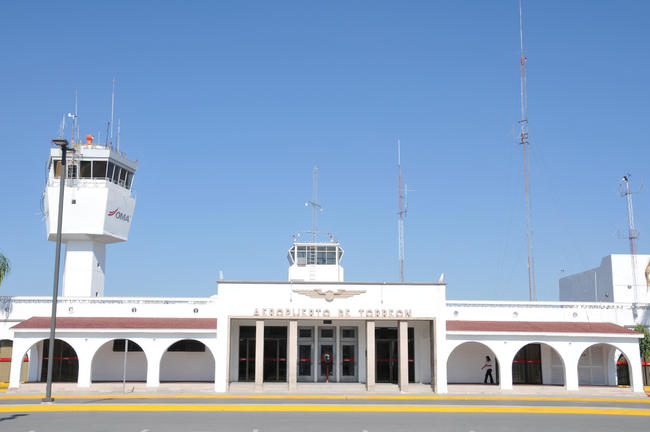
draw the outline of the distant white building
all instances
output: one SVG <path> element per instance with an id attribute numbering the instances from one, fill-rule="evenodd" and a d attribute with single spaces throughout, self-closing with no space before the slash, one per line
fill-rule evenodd
<path id="1" fill-rule="evenodd" d="M 628 254 L 613 254 L 603 258 L 599 267 L 561 278 L 559 282 L 560 301 L 572 301 L 629 303 L 646 304 L 650 303 L 650 255 L 637 254 L 633 256 Z"/>
<path id="2" fill-rule="evenodd" d="M 44 381 L 47 362 L 53 361 L 55 380 L 73 381 L 86 388 L 99 381 L 141 381 L 154 388 L 162 381 L 209 381 L 216 391 L 269 391 L 281 384 L 291 391 L 307 386 L 330 386 L 345 382 L 360 391 L 375 392 L 378 384 L 395 385 L 402 391 L 447 392 L 449 383 L 483 383 L 488 368 L 496 384 L 506 391 L 520 384 L 553 384 L 574 392 L 584 385 L 629 385 L 634 392 L 643 392 L 643 373 L 638 342 L 641 335 L 630 329 L 636 324 L 650 325 L 650 304 L 640 288 L 633 296 L 627 287 L 633 279 L 625 278 L 625 256 L 608 256 L 598 269 L 561 279 L 561 298 L 572 302 L 446 301 L 446 283 L 345 282 L 341 263 L 343 251 L 338 241 L 295 240 L 289 251 L 288 282 L 219 281 L 215 296 L 207 298 L 117 298 L 104 296 L 105 244 L 127 239 L 135 203 L 131 191 L 136 165 L 122 154 L 90 144 L 78 147 L 65 188 L 63 239 L 67 243 L 63 295 L 57 303 L 57 328 L 54 359 L 48 359 L 50 297 L 0 297 L 0 381 L 9 379 L 10 388 L 18 388 L 23 381 Z M 60 180 L 56 169 L 57 152 L 50 152 L 50 173 L 46 189 L 48 239 L 52 237 Z M 638 256 L 637 269 L 648 263 L 648 255 Z"/>

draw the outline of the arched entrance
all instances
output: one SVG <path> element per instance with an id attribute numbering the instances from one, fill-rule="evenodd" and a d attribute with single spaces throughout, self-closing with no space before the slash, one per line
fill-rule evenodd
<path id="1" fill-rule="evenodd" d="M 485 367 L 488 355 L 493 367 L 492 374 L 495 385 L 499 383 L 499 366 L 497 358 L 493 351 L 487 346 L 478 342 L 464 342 L 456 347 L 449 356 L 447 362 L 447 383 L 452 384 L 484 383 L 486 379 L 486 373 L 487 369 Z"/>
<path id="2" fill-rule="evenodd" d="M 193 339 L 184 339 L 171 344 L 162 357 L 160 365 L 160 381 L 174 382 L 176 381 L 199 382 L 214 382 L 215 364 L 213 355 L 204 343 Z"/>
<path id="3" fill-rule="evenodd" d="M 10 378 L 10 372 L 13 348 L 13 341 L 5 339 L 6 340 L 0 340 L 0 383 L 8 383 Z M 21 381 L 27 380 L 28 364 L 28 357 L 24 356 L 22 365 L 21 370 Z"/>
<path id="4" fill-rule="evenodd" d="M 631 382 L 629 370 L 629 361 L 625 355 L 619 350 L 615 346 L 603 343 L 599 343 L 591 346 L 583 351 L 578 362 L 578 378 L 580 386 L 611 386 L 622 385 L 629 386 Z"/>
<path id="5" fill-rule="evenodd" d="M 565 366 L 562 358 L 556 349 L 547 344 L 541 343 L 529 343 L 521 348 L 514 357 L 512 365 L 512 376 L 513 384 L 560 385 L 565 385 Z"/>
<path id="6" fill-rule="evenodd" d="M 147 359 L 145 354 L 140 346 L 132 340 L 124 339 L 114 339 L 102 345 L 95 353 L 93 357 L 91 369 L 91 382 L 112 381 L 121 381 L 125 379 L 130 382 L 145 382 L 147 377 Z"/>
<path id="7" fill-rule="evenodd" d="M 77 354 L 70 344 L 60 339 L 55 339 L 54 346 L 54 352 L 52 368 L 52 382 L 76 382 L 78 378 L 78 371 L 79 367 Z M 28 377 L 27 381 L 36 382 L 47 382 L 47 369 L 49 360 L 49 339 L 44 339 L 32 345 L 28 351 L 29 355 Z"/>

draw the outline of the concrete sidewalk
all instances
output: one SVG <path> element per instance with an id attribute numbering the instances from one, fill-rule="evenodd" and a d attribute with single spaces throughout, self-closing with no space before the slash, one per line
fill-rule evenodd
<path id="1" fill-rule="evenodd" d="M 107 383 L 94 383 L 88 388 L 80 388 L 74 383 L 54 383 L 52 387 L 53 395 L 179 395 L 199 395 L 203 396 L 216 395 L 248 395 L 252 397 L 274 395 L 324 395 L 371 396 L 375 395 L 398 396 L 436 396 L 429 385 L 417 384 L 409 384 L 409 392 L 401 393 L 397 385 L 385 384 L 377 384 L 375 392 L 365 392 L 365 384 L 351 383 L 340 383 L 322 384 L 300 383 L 295 391 L 289 392 L 285 383 L 266 383 L 262 392 L 254 392 L 254 383 L 235 383 L 231 384 L 229 393 L 214 393 L 214 384 L 207 382 L 186 382 L 162 383 L 157 387 L 147 387 L 145 382 L 127 382 L 124 392 L 122 382 L 109 382 Z M 646 399 L 650 396 L 645 393 L 633 393 L 629 387 L 584 386 L 578 391 L 567 391 L 561 386 L 539 385 L 517 385 L 511 390 L 501 390 L 497 385 L 465 384 L 453 384 L 448 386 L 448 394 L 438 396 L 469 396 L 520 397 L 524 396 L 585 398 L 585 397 L 608 398 L 639 398 Z M 0 394 L 5 396 L 18 395 L 38 395 L 45 394 L 45 383 L 22 383 L 20 388 L 3 390 Z"/>

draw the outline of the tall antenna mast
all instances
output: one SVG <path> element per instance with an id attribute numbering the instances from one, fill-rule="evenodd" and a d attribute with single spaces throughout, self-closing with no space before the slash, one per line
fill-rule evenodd
<path id="1" fill-rule="evenodd" d="M 528 129 L 527 109 L 526 66 L 527 59 L 524 54 L 523 34 L 522 0 L 519 1 L 520 35 L 520 69 L 521 97 L 520 144 L 522 144 L 524 165 L 524 186 L 526 210 L 526 229 L 527 239 L 528 261 L 529 299 L 531 301 L 536 299 L 534 263 L 533 231 L 531 201 L 530 192 L 530 173 Z"/>
<path id="2" fill-rule="evenodd" d="M 406 199 L 406 188 L 403 183 L 401 167 L 401 144 L 398 138 L 398 256 L 399 262 L 400 282 L 404 282 L 405 277 L 404 272 L 405 251 L 404 240 L 404 219 L 406 215 L 405 201 Z"/>
<path id="3" fill-rule="evenodd" d="M 117 150 L 119 153 L 120 147 L 120 120 L 118 117 L 117 134 Z"/>
<path id="4" fill-rule="evenodd" d="M 638 237 L 638 232 L 635 227 L 634 218 L 634 213 L 632 199 L 632 194 L 629 183 L 630 173 L 621 178 L 624 183 L 621 188 L 621 195 L 626 198 L 628 219 L 628 236 L 630 249 L 632 269 L 634 297 L 634 302 L 638 303 L 638 298 L 636 278 L 636 240 Z"/>
<path id="5" fill-rule="evenodd" d="M 112 98 L 111 109 L 110 130 L 110 140 L 109 138 L 111 148 L 112 148 L 113 136 L 113 129 L 114 115 L 115 95 L 115 79 L 113 76 L 112 85 Z"/>
<path id="6" fill-rule="evenodd" d="M 318 213 L 322 211 L 322 207 L 318 201 L 318 167 L 319 166 L 315 165 L 313 171 L 313 187 L 312 200 L 307 202 L 305 206 L 312 206 L 312 240 L 314 244 L 317 240 L 318 226 Z"/>

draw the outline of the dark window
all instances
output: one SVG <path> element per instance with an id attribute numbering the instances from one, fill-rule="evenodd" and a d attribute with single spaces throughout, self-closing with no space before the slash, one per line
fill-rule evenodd
<path id="1" fill-rule="evenodd" d="M 114 352 L 124 352 L 125 350 L 125 340 L 123 339 L 117 339 L 113 341 L 113 345 L 112 350 Z M 141 347 L 136 343 L 132 341 L 129 340 L 128 347 L 128 352 L 141 352 L 143 351 Z"/>
<path id="2" fill-rule="evenodd" d="M 113 173 L 115 169 L 115 165 L 111 162 L 108 162 L 108 170 L 106 176 L 106 177 L 108 180 L 112 180 L 113 176 Z"/>
<path id="3" fill-rule="evenodd" d="M 182 340 L 175 343 L 167 349 L 168 352 L 205 352 L 206 348 L 204 344 L 198 341 L 192 340 Z"/>
<path id="4" fill-rule="evenodd" d="M 93 163 L 93 178 L 96 179 L 104 179 L 106 176 L 107 166 L 107 162 L 105 161 L 96 161 L 94 162 Z"/>
<path id="5" fill-rule="evenodd" d="M 120 172 L 119 183 L 122 186 L 126 186 L 126 179 L 128 171 L 126 169 L 122 168 Z"/>
<path id="6" fill-rule="evenodd" d="M 76 164 L 69 164 L 71 165 L 67 165 L 67 178 L 74 179 L 76 179 L 78 174 L 78 165 Z"/>
<path id="7" fill-rule="evenodd" d="M 90 161 L 81 161 L 79 167 L 79 177 L 82 178 L 91 178 L 92 176 L 91 177 L 92 162 Z"/>
<path id="8" fill-rule="evenodd" d="M 341 329 L 341 337 L 344 338 L 355 338 L 356 336 L 356 329 L 350 328 L 345 328 Z"/>
<path id="9" fill-rule="evenodd" d="M 311 338 L 312 336 L 312 329 L 310 328 L 300 328 L 299 331 L 299 337 L 302 338 Z"/>
<path id="10" fill-rule="evenodd" d="M 61 172 L 61 160 L 55 160 L 54 163 L 54 177 L 56 178 L 60 178 Z"/>
<path id="11" fill-rule="evenodd" d="M 320 337 L 323 338 L 333 338 L 334 336 L 334 329 L 330 328 L 321 328 L 320 331 Z"/>
<path id="12" fill-rule="evenodd" d="M 121 167 L 117 165 L 116 164 L 113 174 L 112 181 L 117 184 L 119 179 Z"/>
<path id="13" fill-rule="evenodd" d="M 126 185 L 124 186 L 128 189 L 132 188 L 131 187 L 132 182 L 134 174 L 132 172 L 128 171 L 127 174 Z"/>
<path id="14" fill-rule="evenodd" d="M 285 327 L 271 326 L 265 326 L 264 330 L 264 334 L 265 338 L 285 338 L 286 340 L 287 334 L 287 328 Z"/>

